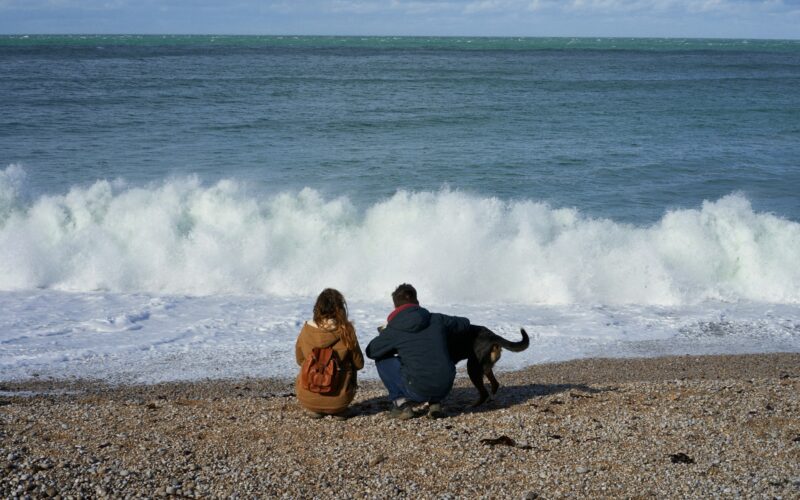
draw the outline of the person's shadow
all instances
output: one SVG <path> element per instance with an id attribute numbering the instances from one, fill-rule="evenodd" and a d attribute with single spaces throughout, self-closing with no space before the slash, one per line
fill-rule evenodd
<path id="1" fill-rule="evenodd" d="M 477 401 L 478 391 L 470 384 L 458 383 L 442 403 L 449 417 L 464 414 L 489 412 L 518 405 L 524 404 L 534 399 L 562 393 L 567 393 L 574 398 L 589 397 L 598 393 L 616 390 L 612 387 L 604 388 L 594 388 L 581 384 L 532 384 L 500 386 L 498 393 L 478 407 L 471 406 Z M 354 403 L 351 407 L 354 414 L 358 415 L 369 416 L 388 411 L 392 405 L 386 396 L 382 395 Z"/>

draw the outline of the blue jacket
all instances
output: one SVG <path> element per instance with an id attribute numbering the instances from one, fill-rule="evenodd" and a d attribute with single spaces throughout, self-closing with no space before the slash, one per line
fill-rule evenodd
<path id="1" fill-rule="evenodd" d="M 470 325 L 469 319 L 432 313 L 418 305 L 399 311 L 378 336 L 371 341 L 366 349 L 366 354 L 369 358 L 377 360 L 396 355 L 400 358 L 402 376 L 405 383 L 412 392 L 427 399 L 443 399 L 452 389 L 456 371 L 454 362 L 450 358 L 447 341 L 448 333 L 454 334 L 465 333 Z"/>

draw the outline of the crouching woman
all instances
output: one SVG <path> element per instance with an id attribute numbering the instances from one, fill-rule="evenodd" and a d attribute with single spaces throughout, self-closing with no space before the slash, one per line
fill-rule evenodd
<path id="1" fill-rule="evenodd" d="M 301 368 L 296 381 L 296 392 L 299 403 L 311 418 L 320 418 L 330 414 L 342 420 L 348 416 L 347 408 L 354 398 L 357 388 L 357 371 L 364 367 L 364 358 L 356 336 L 354 327 L 347 317 L 347 306 L 343 295 L 335 289 L 328 288 L 322 291 L 316 301 L 313 312 L 313 320 L 305 322 L 297 339 L 295 351 L 297 363 Z M 323 368 L 309 376 L 309 371 L 316 368 L 310 364 Z M 336 358 L 326 364 L 326 355 Z"/>

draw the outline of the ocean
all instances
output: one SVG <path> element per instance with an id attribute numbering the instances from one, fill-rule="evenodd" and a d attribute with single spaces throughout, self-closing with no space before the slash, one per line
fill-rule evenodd
<path id="1" fill-rule="evenodd" d="M 528 351 L 503 356 L 499 369 L 577 358 L 792 351 L 800 349 L 800 41 L 762 40 L 506 38 L 30 35 L 0 38 L 0 381 L 37 377 L 72 377 L 134 382 L 253 376 L 294 377 L 294 341 L 320 290 L 334 286 L 346 295 L 361 344 L 366 345 L 391 309 L 390 293 L 399 282 L 414 283 L 424 307 L 468 318 L 514 340 L 523 326 L 533 337 Z M 370 363 L 364 376 L 377 376 Z"/>

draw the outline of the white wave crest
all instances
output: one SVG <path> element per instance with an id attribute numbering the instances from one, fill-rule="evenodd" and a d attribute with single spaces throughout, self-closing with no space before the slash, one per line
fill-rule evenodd
<path id="1" fill-rule="evenodd" d="M 66 195 L 44 196 L 25 204 L 18 198 L 23 171 L 14 165 L 0 173 L 0 290 L 44 288 L 77 291 L 107 290 L 179 294 L 264 293 L 277 296 L 313 296 L 326 286 L 339 288 L 346 296 L 363 300 L 384 300 L 399 282 L 415 283 L 425 303 L 513 302 L 527 304 L 689 304 L 709 299 L 800 304 L 800 224 L 765 213 L 755 213 L 745 197 L 735 193 L 696 209 L 671 211 L 652 226 L 636 226 L 588 217 L 573 209 L 556 209 L 536 201 L 507 201 L 449 190 L 413 193 L 402 191 L 361 211 L 346 198 L 326 199 L 312 189 L 266 197 L 250 194 L 243 183 L 228 179 L 207 187 L 195 178 L 175 179 L 145 188 L 100 181 L 89 187 L 74 187 Z"/>

